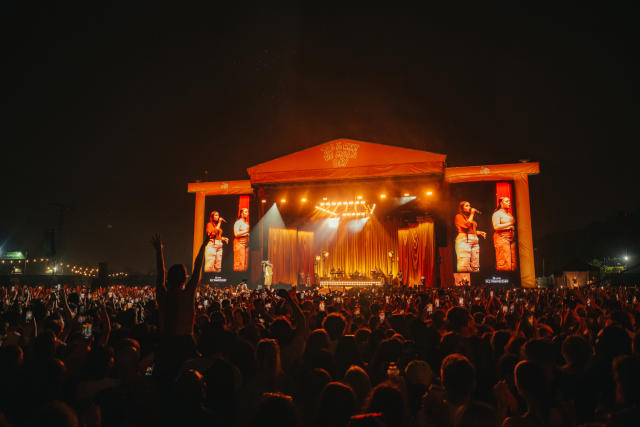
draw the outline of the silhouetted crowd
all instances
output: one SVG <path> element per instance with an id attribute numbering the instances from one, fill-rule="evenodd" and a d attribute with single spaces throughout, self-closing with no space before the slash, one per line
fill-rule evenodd
<path id="1" fill-rule="evenodd" d="M 174 266 L 151 287 L 74 288 L 8 287 L 0 288 L 0 425 L 97 426 L 326 426 L 515 426 L 638 425 L 640 395 L 639 292 L 634 288 L 533 289 L 477 288 L 454 288 L 439 290 L 380 288 L 342 291 L 250 290 L 243 286 L 220 289 L 199 285 Z"/>

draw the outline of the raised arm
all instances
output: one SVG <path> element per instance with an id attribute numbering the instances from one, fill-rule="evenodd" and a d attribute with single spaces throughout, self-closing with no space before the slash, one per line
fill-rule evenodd
<path id="1" fill-rule="evenodd" d="M 187 284 L 184 290 L 195 290 L 200 280 L 201 273 L 204 254 L 205 249 L 208 243 L 205 239 L 202 244 L 194 262 L 191 278 Z"/>
<path id="2" fill-rule="evenodd" d="M 152 238 L 152 244 L 155 249 L 156 255 L 157 276 L 156 279 L 156 291 L 157 295 L 160 291 L 166 291 L 165 278 L 165 270 L 163 252 L 163 245 L 160 234 L 156 233 Z"/>

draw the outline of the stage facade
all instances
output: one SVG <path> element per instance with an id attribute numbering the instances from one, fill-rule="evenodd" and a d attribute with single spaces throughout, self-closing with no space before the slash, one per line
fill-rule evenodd
<path id="1" fill-rule="evenodd" d="M 250 285 L 273 284 L 336 286 L 378 286 L 387 283 L 409 286 L 440 287 L 483 284 L 535 286 L 528 176 L 539 173 L 539 163 L 526 163 L 446 168 L 446 155 L 398 147 L 345 139 L 331 141 L 248 168 L 249 180 L 190 183 L 187 191 L 195 194 L 195 208 L 193 250 L 194 258 L 203 241 L 207 240 L 203 282 L 222 285 L 247 281 Z"/>

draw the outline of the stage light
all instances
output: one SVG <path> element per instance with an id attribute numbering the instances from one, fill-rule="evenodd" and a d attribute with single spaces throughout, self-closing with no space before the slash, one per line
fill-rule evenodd
<path id="1" fill-rule="evenodd" d="M 324 202 L 322 202 L 321 201 L 320 206 L 324 206 Z"/>
<path id="2" fill-rule="evenodd" d="M 408 193 L 404 193 L 404 197 L 408 197 L 411 195 Z"/>
<path id="3" fill-rule="evenodd" d="M 431 191 L 427 191 L 426 194 L 428 196 L 432 196 L 433 194 L 433 192 Z"/>
<path id="4" fill-rule="evenodd" d="M 624 257 L 625 262 L 626 261 L 630 260 L 629 259 L 629 258 L 626 254 Z"/>
<path id="5" fill-rule="evenodd" d="M 266 199 L 262 199 L 261 202 L 262 203 L 264 204 L 268 201 Z"/>
<path id="6" fill-rule="evenodd" d="M 373 213 L 376 207 L 376 204 L 374 203 L 370 211 L 370 214 L 374 214 Z"/>
<path id="7" fill-rule="evenodd" d="M 302 203 L 306 203 L 307 202 L 307 198 L 305 197 L 304 196 L 301 200 Z"/>
<path id="8" fill-rule="evenodd" d="M 353 205 L 354 203 L 354 201 L 349 201 L 349 205 Z"/>
<path id="9" fill-rule="evenodd" d="M 380 197 L 381 199 L 385 199 L 387 197 L 386 194 L 381 194 Z"/>
<path id="10" fill-rule="evenodd" d="M 336 206 L 336 202 L 331 202 L 332 207 L 333 206 Z"/>
<path id="11" fill-rule="evenodd" d="M 325 201 L 328 200 L 327 197 L 323 197 L 324 202 Z"/>
<path id="12" fill-rule="evenodd" d="M 337 205 L 340 206 L 341 206 L 342 202 L 337 202 Z"/>
<path id="13" fill-rule="evenodd" d="M 286 203 L 286 198 L 285 200 L 284 198 L 280 200 L 282 204 L 283 203 Z"/>
<path id="14" fill-rule="evenodd" d="M 359 194 L 357 197 L 358 200 L 361 200 L 362 198 L 361 194 L 360 196 Z"/>
<path id="15" fill-rule="evenodd" d="M 365 203 L 364 199 L 363 201 L 360 201 L 360 204 L 364 205 Z"/>

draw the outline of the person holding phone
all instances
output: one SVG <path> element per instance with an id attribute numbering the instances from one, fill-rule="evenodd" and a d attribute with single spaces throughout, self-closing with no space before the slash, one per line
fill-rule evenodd
<path id="1" fill-rule="evenodd" d="M 455 217 L 455 226 L 458 233 L 455 242 L 455 247 L 457 259 L 457 272 L 479 272 L 479 242 L 478 235 L 486 239 L 486 232 L 477 230 L 478 223 L 473 218 L 478 211 L 467 201 L 460 201 L 458 208 L 458 213 Z"/>

